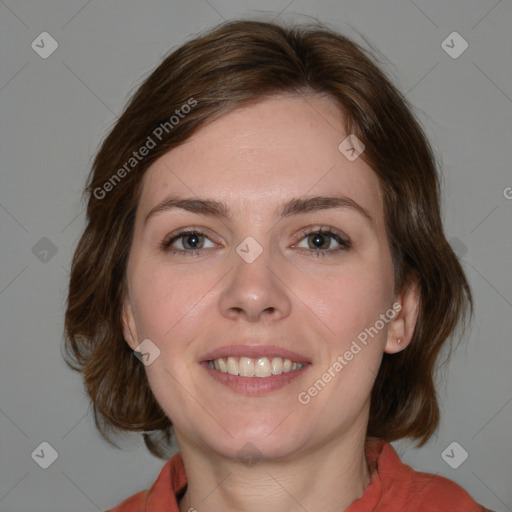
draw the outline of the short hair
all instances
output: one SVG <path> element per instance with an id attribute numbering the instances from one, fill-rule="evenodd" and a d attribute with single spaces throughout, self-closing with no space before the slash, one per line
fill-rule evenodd
<path id="1" fill-rule="evenodd" d="M 127 292 L 126 271 L 143 175 L 154 160 L 186 141 L 194 132 L 229 112 L 278 95 L 322 95 L 337 104 L 347 134 L 353 134 L 366 145 L 361 156 L 376 174 L 383 194 L 385 223 L 393 265 L 395 290 L 400 291 L 413 279 L 419 284 L 419 312 L 412 340 L 406 349 L 396 354 L 384 354 L 371 394 L 367 435 L 391 441 L 406 437 L 416 439 L 421 447 L 439 426 L 439 410 L 435 385 L 436 361 L 446 340 L 451 351 L 454 332 L 469 310 L 472 318 L 473 304 L 470 288 L 458 259 L 444 236 L 440 207 L 440 187 L 437 162 L 427 138 L 405 97 L 395 88 L 367 50 L 319 22 L 287 27 L 264 21 L 236 20 L 223 23 L 184 44 L 168 55 L 138 88 L 96 154 L 84 191 L 87 200 L 86 225 L 73 256 L 65 317 L 64 359 L 69 366 L 83 374 L 84 385 L 93 405 L 95 423 L 102 436 L 112 445 L 111 432 L 141 431 L 147 448 L 157 457 L 166 458 L 172 433 L 172 424 L 152 394 L 144 367 L 122 337 L 122 304 Z M 134 154 L 146 145 L 145 156 L 135 159 Z"/>

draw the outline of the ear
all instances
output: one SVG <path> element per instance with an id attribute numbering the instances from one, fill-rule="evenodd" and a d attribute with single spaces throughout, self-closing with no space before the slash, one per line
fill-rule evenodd
<path id="1" fill-rule="evenodd" d="M 139 345 L 137 340 L 138 340 L 136 328 L 136 324 L 132 306 L 130 301 L 128 297 L 123 301 L 122 316 L 122 320 L 121 318 L 123 335 L 125 340 L 133 351 Z"/>
<path id="2" fill-rule="evenodd" d="M 414 277 L 405 285 L 403 290 L 395 300 L 393 306 L 393 310 L 397 313 L 393 319 L 388 325 L 387 340 L 384 352 L 392 354 L 399 352 L 408 346 L 412 338 L 418 317 L 420 294 L 418 280 Z"/>

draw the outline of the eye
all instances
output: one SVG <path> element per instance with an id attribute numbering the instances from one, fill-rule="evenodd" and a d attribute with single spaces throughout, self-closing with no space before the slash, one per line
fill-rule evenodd
<path id="1" fill-rule="evenodd" d="M 299 240 L 305 240 L 306 247 L 300 244 L 291 246 L 305 249 L 312 255 L 316 257 L 324 257 L 327 255 L 333 256 L 341 251 L 347 251 L 351 246 L 351 242 L 345 237 L 329 226 L 309 228 L 301 234 L 302 238 Z M 201 250 L 215 247 L 217 245 L 209 239 L 199 228 L 187 228 L 171 234 L 161 242 L 161 249 L 167 253 L 188 256 L 200 256 Z M 212 243 L 209 247 L 205 245 L 205 241 Z"/>
<path id="2" fill-rule="evenodd" d="M 313 255 L 317 257 L 328 255 L 334 255 L 340 251 L 348 250 L 351 246 L 351 242 L 335 230 L 329 226 L 310 228 L 307 231 L 302 233 L 302 240 L 305 240 L 306 247 L 301 246 L 306 249 Z M 300 244 L 296 246 L 301 248 Z M 338 247 L 334 247 L 337 243 Z"/>
<path id="3" fill-rule="evenodd" d="M 189 256 L 196 256 L 200 253 L 198 251 L 205 248 L 205 240 L 210 240 L 200 229 L 186 229 L 172 234 L 161 243 L 162 250 L 173 254 L 181 254 Z M 210 248 L 216 246 L 212 241 L 212 245 Z"/>

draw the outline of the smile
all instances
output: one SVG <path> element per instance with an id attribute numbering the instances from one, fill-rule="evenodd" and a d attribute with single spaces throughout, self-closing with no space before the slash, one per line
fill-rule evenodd
<path id="1" fill-rule="evenodd" d="M 275 375 L 279 375 L 295 371 L 302 369 L 305 364 L 296 362 L 286 358 L 276 357 L 261 357 L 257 358 L 228 356 L 229 357 L 223 357 L 208 361 L 208 366 L 212 369 L 235 376 L 265 378 Z"/>

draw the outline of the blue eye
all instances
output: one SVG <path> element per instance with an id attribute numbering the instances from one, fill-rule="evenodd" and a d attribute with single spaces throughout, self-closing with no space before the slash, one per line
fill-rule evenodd
<path id="1" fill-rule="evenodd" d="M 302 233 L 300 240 L 306 240 L 308 247 L 302 247 L 298 244 L 291 247 L 299 247 L 308 250 L 308 252 L 316 257 L 330 255 L 334 255 L 341 251 L 347 250 L 351 248 L 351 242 L 333 230 L 329 227 L 316 227 Z M 217 245 L 209 239 L 200 229 L 196 229 L 189 228 L 180 231 L 163 240 L 161 244 L 161 249 L 168 253 L 189 256 L 200 256 L 201 250 L 215 247 Z M 204 245 L 207 240 L 212 244 L 209 247 Z M 332 242 L 338 244 L 338 247 L 332 248 Z M 174 245 L 178 241 L 181 248 Z"/>

